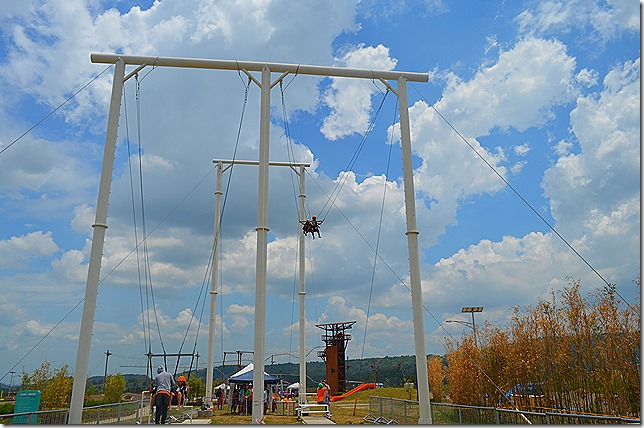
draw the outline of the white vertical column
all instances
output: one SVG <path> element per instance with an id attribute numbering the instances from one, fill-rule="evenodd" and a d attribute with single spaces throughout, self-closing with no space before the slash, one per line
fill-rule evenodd
<path id="1" fill-rule="evenodd" d="M 420 417 L 418 424 L 431 424 L 430 404 L 427 362 L 424 329 L 424 320 L 418 244 L 418 233 L 416 219 L 415 194 L 414 189 L 408 101 L 406 83 L 407 79 L 402 75 L 398 80 L 398 90 L 401 134 L 401 143 L 403 163 L 404 190 L 406 211 L 407 232 L 412 302 L 416 364 Z"/>
<path id="2" fill-rule="evenodd" d="M 306 272 L 305 265 L 305 235 L 300 231 L 299 236 L 299 271 L 300 289 L 299 294 L 300 316 L 300 324 L 299 328 L 300 342 L 299 346 L 300 360 L 299 380 L 300 386 L 298 395 L 300 404 L 306 403 L 306 319 L 305 298 L 306 294 L 305 285 Z M 301 222 L 306 221 L 305 204 L 305 167 L 301 165 L 299 174 L 300 182 L 299 208 L 300 214 L 299 218 Z"/>
<path id="3" fill-rule="evenodd" d="M 257 256 L 256 261 L 256 285 L 255 308 L 254 337 L 254 361 L 253 384 L 252 415 L 252 423 L 259 423 L 263 417 L 264 362 L 265 344 L 266 296 L 267 245 L 268 227 L 268 183 L 269 161 L 270 113 L 271 70 L 265 65 L 262 70 L 261 87 L 260 118 L 260 138 L 258 198 Z"/>
<path id="4" fill-rule="evenodd" d="M 214 244 L 212 265 L 211 278 L 210 305 L 209 331 L 208 342 L 208 359 L 206 377 L 206 389 L 205 394 L 207 407 L 212 408 L 212 389 L 214 374 L 214 362 L 216 319 L 216 301 L 218 293 L 218 266 L 220 243 L 221 204 L 222 188 L 223 162 L 217 162 L 217 169 L 216 185 L 215 200 L 214 231 Z"/>
<path id="5" fill-rule="evenodd" d="M 90 256 L 79 338 L 70 406 L 69 424 L 80 424 L 81 420 L 89 361 L 100 274 L 106 229 L 110 193 L 113 171 L 123 86 L 124 80 L 125 62 L 119 58 L 115 65 L 113 84 L 110 103 L 102 167 L 96 211 Z"/>

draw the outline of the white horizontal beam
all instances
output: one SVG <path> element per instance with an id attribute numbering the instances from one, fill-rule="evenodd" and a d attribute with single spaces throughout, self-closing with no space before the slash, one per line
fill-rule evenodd
<path id="1" fill-rule="evenodd" d="M 266 65 L 271 72 L 275 72 L 322 76 L 396 80 L 403 76 L 410 82 L 426 82 L 430 79 L 428 73 L 422 73 L 360 69 L 293 64 L 258 62 L 189 58 L 142 56 L 92 53 L 90 57 L 92 63 L 100 63 L 113 64 L 119 59 L 123 60 L 126 65 L 146 65 L 156 67 L 175 67 L 232 70 L 244 70 L 261 72 Z"/>
<path id="2" fill-rule="evenodd" d="M 218 160 L 214 159 L 212 163 L 234 164 L 247 165 L 259 165 L 259 161 L 247 160 Z M 300 167 L 298 166 L 310 167 L 309 163 L 280 162 L 269 161 L 269 166 L 283 166 Z"/>

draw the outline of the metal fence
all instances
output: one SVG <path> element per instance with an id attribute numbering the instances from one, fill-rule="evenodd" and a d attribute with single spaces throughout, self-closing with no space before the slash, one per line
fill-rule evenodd
<path id="1" fill-rule="evenodd" d="M 552 412 L 531 412 L 500 408 L 471 406 L 431 402 L 430 407 L 433 423 L 438 424 L 474 424 L 478 425 L 487 424 L 507 424 L 511 425 L 526 424 L 613 424 L 633 423 L 640 424 L 640 419 L 606 416 L 575 414 Z M 384 397 L 370 396 L 369 414 L 364 418 L 367 422 L 389 424 L 417 424 L 420 416 L 418 402 Z"/>
<path id="2" fill-rule="evenodd" d="M 386 424 L 390 423 L 407 424 L 417 424 L 420 416 L 419 406 L 417 401 L 391 398 L 387 397 L 371 396 L 369 406 L 369 413 L 364 419 L 369 422 Z"/>
<path id="3" fill-rule="evenodd" d="M 82 424 L 130 424 L 141 423 L 143 416 L 147 416 L 146 408 L 149 410 L 149 400 L 145 400 L 148 405 L 143 407 L 143 401 L 117 403 L 87 407 L 83 408 L 81 420 Z M 47 425 L 60 425 L 67 424 L 69 420 L 69 409 L 64 410 L 44 411 L 20 413 L 16 413 L 0 415 L 0 424 L 23 424 L 34 425 L 38 424 Z"/>
<path id="4" fill-rule="evenodd" d="M 0 424 L 4 425 L 15 424 L 25 424 L 29 425 L 42 424 L 47 424 L 58 425 L 67 424 L 69 415 L 68 410 L 57 410 L 53 411 L 44 411 L 32 412 L 16 413 L 0 415 Z"/>

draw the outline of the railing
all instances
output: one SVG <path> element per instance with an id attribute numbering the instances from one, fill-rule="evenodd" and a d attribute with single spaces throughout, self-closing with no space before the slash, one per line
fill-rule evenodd
<path id="1" fill-rule="evenodd" d="M 420 417 L 420 411 L 417 401 L 398 399 L 386 397 L 370 396 L 369 413 L 364 419 L 369 422 L 380 423 L 417 424 Z"/>
<path id="2" fill-rule="evenodd" d="M 521 411 L 512 409 L 458 405 L 445 403 L 431 403 L 433 418 L 435 423 L 464 424 L 525 424 L 529 423 L 536 424 L 605 424 L 640 423 L 640 419 L 615 416 L 589 415 L 558 412 L 543 412 Z"/>
<path id="3" fill-rule="evenodd" d="M 81 423 L 86 424 L 133 424 L 140 419 L 140 401 L 134 402 L 126 402 L 87 407 L 83 408 Z"/>
<path id="4" fill-rule="evenodd" d="M 143 417 L 149 414 L 145 410 L 149 410 L 149 399 L 130 402 L 125 402 L 87 407 L 83 408 L 81 420 L 81 424 L 134 424 L 141 421 Z M 0 415 L 0 424 L 57 425 L 63 425 L 68 423 L 69 419 L 69 409 L 63 410 L 41 411 L 34 412 L 16 413 Z M 143 401 L 147 402 L 147 407 L 142 405 Z"/>
<path id="5" fill-rule="evenodd" d="M 16 413 L 0 415 L 0 424 L 4 425 L 15 424 L 25 424 L 29 425 L 42 424 L 60 425 L 68 423 L 69 414 L 68 410 L 55 410 L 53 411 L 42 411 L 34 412 Z"/>
<path id="6" fill-rule="evenodd" d="M 471 406 L 431 402 L 430 407 L 433 423 L 438 424 L 556 424 L 616 424 L 633 423 L 640 424 L 640 419 L 609 416 L 574 414 L 554 412 L 531 412 L 500 408 Z M 369 414 L 364 418 L 367 422 L 390 424 L 394 423 L 401 424 L 418 424 L 419 410 L 418 402 L 385 397 L 370 396 Z"/>

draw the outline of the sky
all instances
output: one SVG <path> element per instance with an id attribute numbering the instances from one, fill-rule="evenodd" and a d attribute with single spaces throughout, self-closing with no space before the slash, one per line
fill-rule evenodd
<path id="1" fill-rule="evenodd" d="M 507 325 L 515 308 L 533 305 L 579 279 L 585 294 L 613 283 L 626 305 L 639 303 L 640 234 L 640 5 L 632 0 L 414 1 L 158 0 L 0 1 L 0 382 L 9 383 L 9 372 L 31 372 L 46 360 L 55 366 L 75 364 L 114 66 L 90 62 L 91 52 L 282 63 L 428 73 L 428 83 L 409 83 L 408 88 L 427 353 L 443 354 L 446 337 L 460 338 L 469 328 L 446 320 L 470 321 L 463 306 L 484 306 L 476 324 Z M 216 176 L 212 159 L 259 160 L 259 88 L 238 71 L 147 67 L 125 84 L 88 375 L 102 375 L 109 349 L 109 373 L 145 373 L 146 353 L 200 353 L 200 368 L 207 361 L 210 261 L 213 244 Z M 315 349 L 323 344 L 318 323 L 355 321 L 346 353 L 350 359 L 415 354 L 396 95 L 379 81 L 290 74 L 271 90 L 270 161 L 308 163 L 305 214 L 323 219 L 320 239 L 306 241 L 307 360 L 318 360 Z M 224 352 L 253 351 L 258 175 L 256 166 L 236 165 L 224 173 L 214 362 L 221 363 Z M 299 362 L 298 177 L 288 167 L 271 167 L 269 179 L 266 344 L 267 372 L 271 362 Z M 182 358 L 179 367 L 188 368 L 191 358 Z"/>

